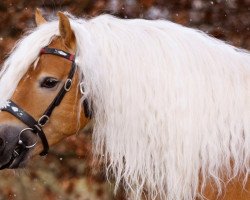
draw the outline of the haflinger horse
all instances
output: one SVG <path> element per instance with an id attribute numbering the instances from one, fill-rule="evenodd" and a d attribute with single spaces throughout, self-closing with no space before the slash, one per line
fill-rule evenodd
<path id="1" fill-rule="evenodd" d="M 3 65 L 0 74 L 0 102 L 1 106 L 0 121 L 0 169 L 24 167 L 30 158 L 37 154 L 46 155 L 51 146 L 82 129 L 91 122 L 93 126 L 93 151 L 96 158 L 100 159 L 105 163 L 107 174 L 115 178 L 115 190 L 122 185 L 127 193 L 127 198 L 135 200 L 144 199 L 179 200 L 202 199 L 250 199 L 250 182 L 248 177 L 250 170 L 250 55 L 248 51 L 240 49 L 208 36 L 200 31 L 184 27 L 165 20 L 150 21 L 140 19 L 124 20 L 108 15 L 103 15 L 90 19 L 78 19 L 67 13 L 58 12 L 59 20 L 46 21 L 39 11 L 35 11 L 37 27 L 19 41 Z"/>

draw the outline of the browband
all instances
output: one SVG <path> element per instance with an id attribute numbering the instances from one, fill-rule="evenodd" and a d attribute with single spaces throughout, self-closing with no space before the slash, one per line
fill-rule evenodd
<path id="1" fill-rule="evenodd" d="M 57 49 L 53 48 L 45 47 L 41 49 L 40 54 L 40 55 L 45 54 L 50 54 L 59 56 L 69 60 L 73 62 L 75 62 L 75 57 L 74 55 L 69 53 L 62 50 Z"/>

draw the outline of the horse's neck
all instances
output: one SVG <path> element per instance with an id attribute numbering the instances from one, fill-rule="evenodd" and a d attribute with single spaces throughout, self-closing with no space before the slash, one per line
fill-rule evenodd
<path id="1" fill-rule="evenodd" d="M 225 200 L 249 200 L 250 198 L 250 178 L 248 178 L 248 180 L 245 185 L 243 185 L 244 177 L 235 177 L 235 178 L 231 180 L 227 183 L 225 180 L 225 187 L 222 188 L 222 192 L 219 196 L 217 190 L 216 192 L 216 188 L 213 184 L 209 183 L 208 182 L 207 186 L 204 191 L 203 194 L 208 200 L 214 200 L 218 199 Z M 197 197 L 196 199 L 198 200 L 202 198 Z"/>
<path id="2" fill-rule="evenodd" d="M 207 183 L 207 186 L 203 192 L 202 196 L 205 197 L 203 199 L 214 200 L 219 200 L 217 199 L 226 200 L 249 200 L 250 198 L 250 177 L 248 180 L 245 186 L 243 186 L 242 182 L 243 182 L 242 178 L 236 177 L 228 183 L 225 186 L 222 190 L 222 194 L 218 195 L 218 191 L 216 191 L 216 186 L 210 183 Z M 144 196 L 140 199 L 143 200 L 151 200 Z M 197 195 L 198 196 L 194 199 L 198 200 L 202 199 L 201 197 L 201 196 Z M 132 200 L 132 198 L 128 197 L 128 200 Z M 160 198 L 156 198 L 155 200 L 160 200 Z"/>

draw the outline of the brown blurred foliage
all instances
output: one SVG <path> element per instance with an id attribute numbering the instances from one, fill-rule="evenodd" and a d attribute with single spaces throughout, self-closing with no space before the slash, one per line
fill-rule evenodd
<path id="1" fill-rule="evenodd" d="M 109 13 L 124 18 L 135 18 L 156 19 L 163 18 L 188 26 L 200 29 L 220 39 L 226 40 L 237 46 L 250 49 L 250 0 L 136 0 L 77 0 L 73 1 L 67 0 L 45 0 L 39 1 L 17 0 L 6 0 L 0 2 L 0 39 L 1 61 L 3 60 L 3 56 L 9 51 L 17 39 L 27 30 L 35 26 L 33 16 L 34 8 L 38 7 L 44 10 L 45 16 L 56 15 L 57 10 L 62 10 L 67 11 L 79 17 L 89 17 L 104 13 Z"/>
<path id="2" fill-rule="evenodd" d="M 34 11 L 36 7 L 41 8 L 46 18 L 55 17 L 57 11 L 67 11 L 78 17 L 92 17 L 104 13 L 109 13 L 124 18 L 166 19 L 170 20 L 183 25 L 200 29 L 215 37 L 226 41 L 236 46 L 248 49 L 250 49 L 250 0 L 136 0 L 77 0 L 73 1 L 67 0 L 44 0 L 40 1 L 18 0 L 5 0 L 0 2 L 0 63 L 3 63 L 4 58 L 14 45 L 17 40 L 27 31 L 35 27 L 34 18 Z M 20 171 L 9 171 L 1 172 L 0 177 L 0 199 L 16 199 L 21 200 L 38 199 L 45 199 L 52 200 L 57 199 L 106 200 L 115 199 L 110 184 L 106 184 L 105 179 L 105 173 L 100 169 L 102 164 L 93 166 L 91 152 L 91 133 L 88 134 L 81 134 L 68 138 L 62 143 L 52 149 L 50 154 L 45 159 L 38 157 L 32 160 L 28 169 Z M 122 189 L 115 198 L 118 199 L 124 199 Z"/>

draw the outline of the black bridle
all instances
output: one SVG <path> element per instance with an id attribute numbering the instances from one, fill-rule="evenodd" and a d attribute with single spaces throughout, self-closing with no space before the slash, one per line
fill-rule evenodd
<path id="1" fill-rule="evenodd" d="M 21 108 L 11 100 L 8 100 L 7 105 L 0 109 L 3 111 L 7 111 L 8 112 L 20 120 L 29 127 L 24 129 L 19 133 L 19 138 L 18 142 L 17 147 L 14 152 L 16 158 L 19 154 L 16 149 L 26 149 L 34 147 L 36 143 L 28 146 L 24 144 L 21 138 L 21 134 L 26 131 L 31 131 L 35 134 L 40 138 L 43 145 L 43 151 L 39 154 L 42 156 L 47 155 L 49 149 L 49 145 L 46 136 L 43 131 L 42 127 L 43 128 L 49 120 L 52 113 L 55 108 L 60 104 L 66 93 L 70 90 L 72 83 L 73 78 L 77 67 L 75 61 L 75 56 L 62 50 L 46 47 L 41 50 L 40 54 L 50 54 L 62 57 L 72 62 L 71 68 L 69 72 L 66 80 L 64 84 L 60 90 L 57 95 L 40 118 L 36 120 L 29 114 Z M 86 100 L 83 102 L 84 110 L 86 117 L 90 117 L 90 113 L 88 111 L 88 104 Z"/>

